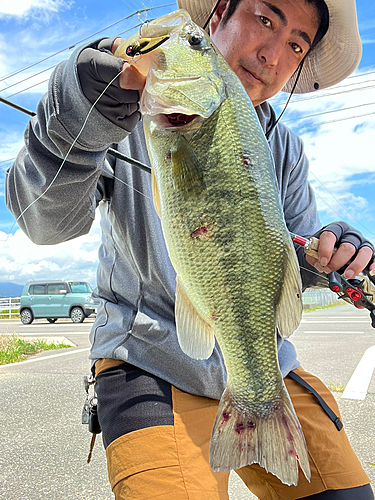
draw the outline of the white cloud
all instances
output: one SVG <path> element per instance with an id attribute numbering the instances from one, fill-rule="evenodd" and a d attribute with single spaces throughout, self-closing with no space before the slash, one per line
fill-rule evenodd
<path id="1" fill-rule="evenodd" d="M 63 279 L 84 280 L 95 286 L 96 280 L 96 270 L 98 259 L 98 249 L 100 242 L 100 229 L 99 212 L 89 234 L 57 245 L 36 245 L 30 241 L 20 228 L 12 236 L 0 231 L 0 282 L 11 282 L 24 285 L 28 280 L 49 279 Z"/>
<path id="2" fill-rule="evenodd" d="M 5 16 L 17 16 L 21 17 L 27 15 L 31 13 L 31 11 L 58 12 L 61 7 L 66 7 L 66 3 L 72 3 L 70 2 L 66 2 L 63 0 L 16 0 L 18 1 L 10 0 L 2 0 L 0 4 L 0 17 Z"/>
<path id="3" fill-rule="evenodd" d="M 320 92 L 320 98 L 312 99 L 308 96 L 301 96 L 300 101 L 291 104 L 284 118 L 285 124 L 291 127 L 304 141 L 306 154 L 310 162 L 311 181 L 317 194 L 318 211 L 333 220 L 344 219 L 363 232 L 370 238 L 370 234 L 374 232 L 375 223 L 373 197 L 370 192 L 375 181 L 375 162 L 373 152 L 375 129 L 375 83 L 374 74 L 370 74 L 348 79 L 337 86 Z M 307 119 L 301 119 L 317 112 L 325 114 Z M 285 102 L 285 94 L 282 101 L 278 95 L 276 102 Z M 366 113 L 373 113 L 368 116 L 352 118 Z M 333 122 L 319 126 L 319 122 Z M 327 112 L 340 109 L 344 111 Z M 350 118 L 344 121 L 332 121 Z M 368 73 L 372 68 L 366 68 Z"/>

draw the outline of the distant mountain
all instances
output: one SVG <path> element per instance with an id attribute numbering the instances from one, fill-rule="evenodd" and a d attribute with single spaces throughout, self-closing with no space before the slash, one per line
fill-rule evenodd
<path id="1" fill-rule="evenodd" d="M 12 283 L 1 283 L 0 281 L 0 297 L 19 297 L 21 294 L 23 289 L 23 285 L 20 285 Z"/>

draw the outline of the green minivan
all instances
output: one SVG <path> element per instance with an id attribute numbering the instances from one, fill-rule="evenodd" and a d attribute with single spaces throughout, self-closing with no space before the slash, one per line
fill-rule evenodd
<path id="1" fill-rule="evenodd" d="M 92 298 L 92 290 L 88 282 L 79 281 L 50 280 L 52 281 L 36 281 L 28 282 L 24 287 L 20 300 L 20 316 L 23 324 L 31 324 L 35 318 L 45 318 L 51 323 L 55 323 L 58 318 L 70 318 L 75 323 L 79 323 L 83 322 L 85 318 L 96 312 L 96 307 L 100 304 Z"/>

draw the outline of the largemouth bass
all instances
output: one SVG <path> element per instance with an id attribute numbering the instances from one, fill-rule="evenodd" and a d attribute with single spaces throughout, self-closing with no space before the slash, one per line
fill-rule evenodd
<path id="1" fill-rule="evenodd" d="M 291 335 L 300 322 L 302 310 L 300 272 L 297 259 L 283 216 L 272 157 L 252 104 L 240 81 L 227 64 L 206 33 L 192 22 L 187 12 L 179 10 L 142 27 L 141 34 L 143 40 L 154 39 L 156 48 L 143 56 L 136 56 L 130 47 L 141 47 L 138 34 L 120 46 L 116 54 L 137 65 L 141 72 L 148 73 L 141 103 L 145 135 L 153 173 L 152 180 L 155 206 L 160 216 L 170 258 L 177 275 L 175 315 L 177 333 L 181 349 L 192 358 L 205 359 L 211 355 L 216 338 L 223 354 L 228 376 L 227 386 L 222 396 L 212 434 L 210 450 L 210 464 L 214 471 L 236 469 L 256 462 L 278 477 L 283 483 L 296 485 L 298 481 L 298 462 L 306 477 L 310 479 L 309 461 L 303 434 L 283 381 L 277 358 L 276 327 L 283 336 Z M 134 58 L 125 56 L 126 49 Z"/>

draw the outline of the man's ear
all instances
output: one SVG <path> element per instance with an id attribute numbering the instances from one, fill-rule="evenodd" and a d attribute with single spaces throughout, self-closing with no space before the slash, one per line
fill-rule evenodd
<path id="1" fill-rule="evenodd" d="M 210 34 L 211 36 L 216 31 L 226 12 L 229 6 L 229 1 L 227 0 L 221 0 L 212 17 L 209 24 Z"/>

